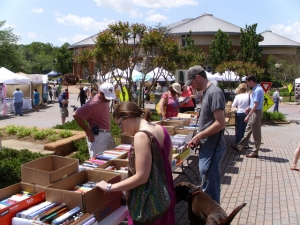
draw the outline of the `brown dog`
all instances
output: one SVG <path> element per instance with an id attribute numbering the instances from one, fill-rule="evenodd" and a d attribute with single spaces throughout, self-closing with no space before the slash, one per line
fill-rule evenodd
<path id="1" fill-rule="evenodd" d="M 176 199 L 176 203 L 181 202 L 179 201 L 184 200 L 188 202 L 188 216 L 190 221 L 190 225 L 225 225 L 230 224 L 236 215 L 246 204 L 245 202 L 239 206 L 228 216 L 218 203 L 211 199 L 210 196 L 203 192 L 194 185 L 190 183 L 186 182 L 182 182 L 177 184 L 175 188 Z"/>

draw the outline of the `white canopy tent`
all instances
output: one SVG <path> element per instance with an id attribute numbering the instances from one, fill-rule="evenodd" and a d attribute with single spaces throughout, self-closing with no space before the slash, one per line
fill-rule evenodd
<path id="1" fill-rule="evenodd" d="M 217 81 L 232 81 L 230 82 L 239 81 L 240 79 L 240 78 L 235 72 L 231 71 L 225 71 L 225 72 L 221 74 L 217 72 L 213 75 L 216 76 Z M 242 77 L 242 81 L 245 81 L 245 77 L 246 76 Z"/>
<path id="2" fill-rule="evenodd" d="M 3 83 L 7 84 L 18 85 L 28 85 L 32 82 L 31 81 L 27 76 L 27 78 L 17 74 L 9 70 L 4 67 L 1 67 L 0 70 L 0 79 Z"/>
<path id="3" fill-rule="evenodd" d="M 118 68 L 114 70 L 109 72 L 104 75 L 104 79 L 107 80 L 113 78 L 113 74 L 115 76 L 121 77 L 125 77 L 127 76 L 123 73 L 125 72 L 120 69 Z"/>
<path id="4" fill-rule="evenodd" d="M 145 75 L 152 79 L 157 78 L 158 78 L 157 81 L 165 81 L 165 77 L 167 81 L 173 81 L 175 80 L 175 76 L 174 78 L 173 74 L 166 70 L 162 68 L 156 67 L 158 68 L 156 68 Z"/>

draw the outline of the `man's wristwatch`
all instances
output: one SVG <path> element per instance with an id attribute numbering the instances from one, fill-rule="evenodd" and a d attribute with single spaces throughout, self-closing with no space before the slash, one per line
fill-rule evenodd
<path id="1" fill-rule="evenodd" d="M 107 186 L 108 193 L 110 193 L 110 192 L 112 185 L 111 183 L 108 183 Z"/>

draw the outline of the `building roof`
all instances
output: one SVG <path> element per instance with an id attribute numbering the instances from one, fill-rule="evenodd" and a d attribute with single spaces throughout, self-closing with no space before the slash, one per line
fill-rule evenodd
<path id="1" fill-rule="evenodd" d="M 187 20 L 188 21 L 181 21 L 176 27 L 174 23 L 170 25 L 171 31 L 170 29 L 170 34 L 177 35 L 184 35 L 189 34 L 190 30 L 191 31 L 195 34 L 216 34 L 219 29 L 229 34 L 240 34 L 240 27 L 220 19 L 213 16 L 212 14 L 205 13 L 200 16 L 196 18 Z"/>
<path id="2" fill-rule="evenodd" d="M 83 40 L 69 46 L 68 49 L 78 48 L 79 47 L 94 46 L 95 44 L 96 39 L 98 35 L 99 34 L 96 34 Z"/>
<path id="3" fill-rule="evenodd" d="M 262 47 L 300 47 L 300 43 L 294 41 L 277 34 L 269 30 L 267 30 L 261 33 L 261 34 L 264 38 L 265 39 L 261 42 L 259 42 L 259 46 Z"/>

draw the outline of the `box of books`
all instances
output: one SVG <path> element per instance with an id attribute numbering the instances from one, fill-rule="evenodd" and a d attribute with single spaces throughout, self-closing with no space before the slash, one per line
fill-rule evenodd
<path id="1" fill-rule="evenodd" d="M 120 199 L 116 198 L 107 203 L 96 210 L 95 210 L 93 214 L 94 214 L 98 222 L 102 221 L 102 220 L 108 216 L 116 210 L 121 206 L 121 202 Z"/>
<path id="2" fill-rule="evenodd" d="M 184 125 L 185 126 L 189 125 L 190 121 L 190 116 L 189 114 L 179 113 L 177 117 L 174 117 L 168 118 L 168 120 L 173 121 L 182 121 Z M 184 117 L 187 116 L 189 117 Z"/>
<path id="3" fill-rule="evenodd" d="M 30 162 L 26 163 L 21 166 L 21 181 L 27 183 L 36 184 L 40 186 L 46 186 L 50 184 L 60 180 L 77 172 L 79 167 L 79 161 L 76 159 L 51 155 L 53 156 L 48 156 L 34 160 Z"/>
<path id="4" fill-rule="evenodd" d="M 183 121 L 175 120 L 162 120 L 160 121 L 153 121 L 153 123 L 162 125 L 163 126 L 173 127 L 174 129 L 178 128 L 182 128 L 184 126 L 184 122 Z"/>
<path id="5" fill-rule="evenodd" d="M 39 192 L 46 188 L 41 188 L 37 189 L 34 185 L 21 182 L 8 187 L 4 188 L 0 190 L 0 224 L 11 224 L 11 220 L 16 214 L 16 213 L 29 207 L 39 203 L 45 201 L 45 192 Z"/>
<path id="6" fill-rule="evenodd" d="M 115 183 L 120 181 L 121 179 L 120 175 L 104 171 L 87 170 L 81 171 L 57 182 L 48 186 L 45 191 L 47 200 L 48 201 L 59 203 L 66 203 L 71 209 L 77 206 L 81 208 L 84 213 L 93 213 L 101 207 L 111 201 L 117 199 L 121 202 L 121 192 L 104 193 L 100 188 L 96 187 L 96 183 L 104 180 L 110 183 Z"/>
<path id="7" fill-rule="evenodd" d="M 128 177 L 128 160 L 120 159 L 117 159 L 106 162 L 94 170 L 97 170 L 111 172 L 115 173 L 120 174 L 122 180 L 123 179 L 127 179 Z"/>

